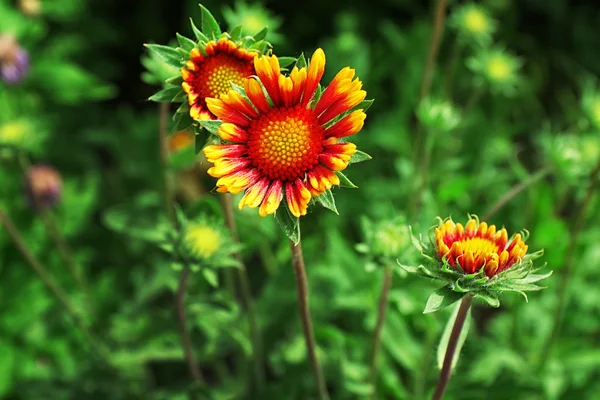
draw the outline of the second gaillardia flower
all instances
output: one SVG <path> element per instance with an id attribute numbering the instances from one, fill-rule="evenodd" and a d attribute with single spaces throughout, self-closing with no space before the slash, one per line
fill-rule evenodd
<path id="1" fill-rule="evenodd" d="M 281 73 L 277 56 L 262 56 L 254 60 L 256 75 L 245 81 L 243 87 L 236 87 L 218 99 L 207 99 L 208 109 L 222 121 L 216 132 L 224 144 L 209 145 L 204 150 L 207 160 L 215 165 L 207 172 L 217 179 L 218 192 L 245 193 L 239 204 L 240 209 L 244 207 L 258 208 L 261 216 L 275 213 L 283 200 L 289 211 L 295 218 L 305 215 L 310 201 L 314 197 L 325 206 L 335 210 L 330 189 L 335 185 L 354 186 L 341 172 L 351 163 L 370 159 L 368 155 L 357 151 L 356 146 L 344 140 L 361 130 L 366 117 L 365 110 L 372 102 L 364 101 L 366 93 L 352 68 L 344 68 L 334 78 L 328 87 L 323 90 L 319 84 L 325 69 L 325 53 L 319 48 L 313 55 L 307 67 L 302 56 L 287 77 Z"/>
<path id="2" fill-rule="evenodd" d="M 524 292 L 543 289 L 535 283 L 550 276 L 552 272 L 545 274 L 536 274 L 541 268 L 534 269 L 533 261 L 541 256 L 543 252 L 528 253 L 528 247 L 525 243 L 529 234 L 526 231 L 509 236 L 505 228 L 497 230 L 495 225 L 489 225 L 485 222 L 480 222 L 477 217 L 471 216 L 465 226 L 450 219 L 443 221 L 435 228 L 431 246 L 427 246 L 420 240 L 414 240 L 426 263 L 417 267 L 400 266 L 406 270 L 424 277 L 441 281 L 445 285 L 431 295 L 424 312 L 432 312 L 452 304 L 468 294 L 483 300 L 493 307 L 499 307 L 499 296 L 502 292 L 509 291 L 521 293 L 527 298 Z"/>

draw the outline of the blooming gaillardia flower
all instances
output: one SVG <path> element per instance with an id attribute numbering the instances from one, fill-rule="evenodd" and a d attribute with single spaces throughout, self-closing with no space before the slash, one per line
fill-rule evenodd
<path id="1" fill-rule="evenodd" d="M 0 78 L 8 84 L 15 84 L 20 82 L 26 76 L 29 69 L 29 57 L 27 51 L 21 47 L 17 41 L 12 35 L 5 34 L 0 36 Z"/>
<path id="2" fill-rule="evenodd" d="M 362 103 L 367 95 L 353 69 L 346 67 L 337 74 L 327 88 L 321 90 L 320 83 L 325 67 L 325 53 L 319 48 L 313 55 L 308 65 L 300 60 L 286 77 L 280 71 L 280 64 L 277 56 L 262 56 L 254 60 L 256 75 L 246 80 L 244 86 L 235 89 L 217 99 L 207 99 L 208 109 L 222 121 L 216 133 L 224 143 L 205 147 L 204 152 L 208 161 L 215 165 L 207 172 L 218 179 L 216 189 L 220 192 L 240 193 L 246 191 L 238 206 L 258 207 L 261 216 L 275 213 L 283 199 L 293 217 L 305 216 L 311 198 L 321 199 L 323 194 L 333 202 L 329 189 L 348 179 L 340 173 L 352 162 L 371 158 L 363 153 L 358 153 L 355 144 L 346 142 L 346 138 L 359 132 L 362 128 L 366 115 L 364 111 L 370 102 Z"/>
<path id="3" fill-rule="evenodd" d="M 51 166 L 41 164 L 32 166 L 27 171 L 25 184 L 28 200 L 35 209 L 45 209 L 53 207 L 60 201 L 63 185 L 62 179 L 59 173 Z"/>
<path id="4" fill-rule="evenodd" d="M 529 234 L 525 231 L 509 236 L 505 228 L 497 230 L 495 225 L 489 225 L 485 222 L 480 222 L 476 216 L 472 216 L 464 226 L 449 219 L 440 222 L 439 226 L 435 228 L 431 246 L 426 246 L 421 240 L 414 240 L 427 263 L 416 267 L 401 266 L 406 270 L 424 277 L 436 279 L 444 283 L 443 287 L 432 294 L 424 312 L 432 312 L 456 302 L 468 294 L 485 301 L 492 306 L 499 307 L 499 293 L 506 291 L 520 292 L 527 299 L 525 292 L 543 289 L 535 283 L 553 274 L 535 274 L 540 268 L 534 269 L 533 260 L 542 256 L 543 250 L 529 255 L 526 243 Z"/>
<path id="5" fill-rule="evenodd" d="M 161 66 L 152 58 L 143 59 L 149 71 L 145 76 L 147 81 L 160 81 L 163 86 L 162 90 L 150 97 L 151 101 L 181 103 L 174 116 L 175 124 L 173 131 L 188 129 L 192 126 L 200 130 L 199 121 L 215 120 L 217 118 L 207 109 L 206 98 L 217 98 L 231 90 L 232 84 L 243 86 L 246 78 L 256 74 L 253 61 L 255 57 L 270 52 L 271 46 L 265 39 L 267 32 L 266 28 L 252 36 L 243 34 L 242 26 L 234 27 L 231 32 L 222 32 L 217 21 L 207 9 L 200 4 L 202 15 L 202 24 L 199 30 L 191 20 L 192 29 L 196 40 L 177 34 L 178 43 L 175 47 L 153 44 L 145 45 L 167 65 Z M 175 74 L 165 79 L 163 72 L 167 72 L 172 68 Z M 206 136 L 202 134 L 201 139 L 206 141 Z M 294 60 L 288 57 L 291 63 Z"/>
<path id="6" fill-rule="evenodd" d="M 206 98 L 217 98 L 231 89 L 231 83 L 242 85 L 247 78 L 255 73 L 253 60 L 259 53 L 255 50 L 248 50 L 240 47 L 230 39 L 223 37 L 217 41 L 211 40 L 201 49 L 196 47 L 191 50 L 189 59 L 181 70 L 183 80 L 182 87 L 187 94 L 191 117 L 196 120 L 202 120 L 215 119 L 214 115 L 206 107 Z"/>

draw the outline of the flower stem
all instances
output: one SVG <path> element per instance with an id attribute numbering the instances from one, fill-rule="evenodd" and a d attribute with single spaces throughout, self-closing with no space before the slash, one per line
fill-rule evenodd
<path id="1" fill-rule="evenodd" d="M 200 383 L 204 382 L 203 375 L 196 362 L 193 352 L 191 338 L 187 327 L 185 305 L 185 294 L 190 271 L 190 267 L 186 264 L 183 269 L 180 278 L 176 298 L 176 305 L 182 343 L 185 358 L 190 372 L 194 380 Z"/>
<path id="2" fill-rule="evenodd" d="M 590 175 L 589 181 L 590 183 L 585 196 L 581 204 L 570 234 L 570 238 L 565 259 L 565 266 L 561 273 L 563 274 L 558 291 L 558 303 L 554 315 L 554 320 L 552 330 L 545 343 L 541 354 L 540 367 L 543 367 L 552 350 L 554 342 L 558 339 L 565 311 L 569 300 L 568 292 L 574 269 L 575 252 L 578 238 L 583 228 L 586 215 L 600 180 L 600 160 Z"/>
<path id="3" fill-rule="evenodd" d="M 263 364 L 263 350 L 261 333 L 258 324 L 251 291 L 251 287 L 247 271 L 239 252 L 235 254 L 242 267 L 237 269 L 242 301 L 248 316 L 248 320 L 253 347 L 253 351 L 254 371 L 256 387 L 259 392 L 263 390 L 265 379 L 265 374 Z M 221 197 L 227 226 L 231 234 L 234 243 L 239 243 L 239 237 L 233 209 L 232 198 L 230 194 L 226 193 Z"/>
<path id="4" fill-rule="evenodd" d="M 77 262 L 71 249 L 65 240 L 59 229 L 53 216 L 49 211 L 40 208 L 41 219 L 50 235 L 53 239 L 58 250 L 62 257 L 64 262 L 80 289 L 84 294 L 89 310 L 93 310 L 93 304 L 90 289 L 81 267 Z"/>
<path id="5" fill-rule="evenodd" d="M 316 340 L 314 334 L 309 306 L 309 300 L 308 285 L 302 249 L 300 241 L 297 245 L 290 241 L 292 256 L 292 260 L 294 269 L 297 288 L 299 311 L 302 322 L 306 345 L 308 354 L 311 361 L 315 382 L 317 387 L 319 400 L 329 400 L 329 396 L 327 390 L 324 375 L 318 360 Z"/>
<path id="6" fill-rule="evenodd" d="M 420 90 L 420 98 L 422 99 L 428 95 L 430 91 L 432 79 L 432 74 L 436 59 L 438 54 L 446 18 L 447 0 L 437 0 L 434 18 L 434 27 L 429 46 L 429 50 Z"/>
<path id="7" fill-rule="evenodd" d="M 376 392 L 377 362 L 381 341 L 382 329 L 384 324 L 388 301 L 388 297 L 392 284 L 393 273 L 391 265 L 386 265 L 384 272 L 384 276 L 383 283 L 380 295 L 377 319 L 373 340 L 371 357 L 370 378 L 372 389 L 371 399 L 376 400 Z"/>
<path id="8" fill-rule="evenodd" d="M 36 273 L 49 290 L 61 304 L 70 316 L 75 324 L 82 332 L 91 348 L 95 350 L 102 358 L 107 358 L 106 350 L 100 344 L 93 335 L 80 315 L 70 301 L 67 295 L 54 279 L 43 264 L 35 257 L 18 231 L 10 218 L 1 207 L 0 209 L 0 224 L 4 226 L 5 230 L 25 259 L 28 264 Z"/>
<path id="9" fill-rule="evenodd" d="M 454 323 L 448 343 L 438 381 L 432 400 L 442 400 L 452 372 L 452 365 L 460 335 L 466 319 L 471 304 L 472 296 L 473 295 L 467 294 L 462 300 Z"/>
<path id="10" fill-rule="evenodd" d="M 525 189 L 541 180 L 550 173 L 550 169 L 548 167 L 537 172 L 522 182 L 514 186 L 501 198 L 497 201 L 487 210 L 482 218 L 483 221 L 487 221 L 494 215 L 503 207 L 507 204 Z"/>
<path id="11" fill-rule="evenodd" d="M 163 199 L 166 215 L 168 219 L 171 223 L 175 224 L 175 211 L 174 207 L 175 201 L 175 194 L 168 166 L 168 157 L 169 153 L 168 146 L 168 127 L 169 103 L 159 103 L 159 137 L 160 157 L 163 173 Z"/>

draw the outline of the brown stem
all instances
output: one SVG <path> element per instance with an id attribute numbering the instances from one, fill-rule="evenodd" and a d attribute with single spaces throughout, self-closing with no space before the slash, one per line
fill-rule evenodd
<path id="1" fill-rule="evenodd" d="M 169 103 L 159 103 L 159 136 L 160 158 L 163 171 L 163 200 L 167 218 L 175 225 L 175 212 L 174 208 L 175 200 L 175 194 L 168 166 L 168 158 L 169 154 L 168 141 L 168 127 Z"/>
<path id="2" fill-rule="evenodd" d="M 236 257 L 241 266 L 237 270 L 240 287 L 241 297 L 243 304 L 248 316 L 248 320 L 253 346 L 254 373 L 256 382 L 256 387 L 260 393 L 264 386 L 265 378 L 265 374 L 263 366 L 263 352 L 261 332 L 258 324 L 252 296 L 250 283 L 246 268 L 239 253 L 236 253 Z M 221 197 L 227 226 L 231 234 L 234 243 L 239 243 L 239 236 L 233 210 L 232 197 L 229 193 L 224 193 Z M 233 292 L 235 295 L 235 285 L 233 285 Z M 225 276 L 230 276 L 233 282 L 231 274 Z"/>
<path id="3" fill-rule="evenodd" d="M 39 207 L 41 218 L 47 230 L 52 238 L 68 269 L 73 278 L 84 294 L 88 304 L 89 310 L 93 309 L 91 293 L 81 267 L 76 261 L 72 251 L 60 231 L 50 211 L 43 209 Z"/>
<path id="4" fill-rule="evenodd" d="M 292 259 L 297 287 L 299 311 L 302 322 L 307 350 L 311 362 L 319 400 L 328 400 L 329 396 L 327 390 L 324 375 L 318 360 L 316 340 L 314 334 L 309 306 L 309 301 L 308 284 L 302 249 L 300 241 L 297 245 L 290 241 L 292 255 Z"/>
<path id="5" fill-rule="evenodd" d="M 435 392 L 431 400 L 441 400 L 443 397 L 451 375 L 453 361 L 460 335 L 466 319 L 471 303 L 472 295 L 468 294 L 462 299 L 450 336 L 445 354 L 442 368 L 439 377 Z"/>
<path id="6" fill-rule="evenodd" d="M 107 357 L 106 351 L 97 341 L 85 323 L 68 298 L 66 294 L 50 274 L 45 267 L 33 254 L 8 215 L 0 207 L 0 222 L 17 248 L 23 256 L 28 264 L 36 273 L 49 290 L 61 304 L 70 316 L 77 327 L 81 330 L 91 347 L 103 357 Z"/>
<path id="7" fill-rule="evenodd" d="M 600 160 L 589 177 L 590 184 L 575 220 L 570 234 L 570 238 L 565 259 L 565 266 L 562 272 L 563 275 L 558 290 L 558 303 L 554 315 L 554 320 L 552 330 L 545 343 L 541 354 L 540 367 L 543 367 L 552 349 L 554 342 L 558 339 L 564 315 L 568 302 L 568 292 L 574 269 L 575 250 L 579 236 L 583 228 L 586 215 L 600 180 Z"/>
<path id="8" fill-rule="evenodd" d="M 543 169 L 532 175 L 524 181 L 514 186 L 501 198 L 497 201 L 487 210 L 482 218 L 483 221 L 487 221 L 494 215 L 503 207 L 507 204 L 525 189 L 542 179 L 549 174 L 550 170 L 548 169 Z"/>
<path id="9" fill-rule="evenodd" d="M 447 0 L 437 0 L 434 18 L 434 28 L 430 42 L 427 60 L 420 91 L 420 99 L 424 98 L 429 94 L 431 86 L 433 68 L 438 54 L 446 18 Z"/>
<path id="10" fill-rule="evenodd" d="M 191 338 L 187 327 L 185 305 L 185 296 L 187 284 L 190 272 L 190 267 L 186 264 L 183 269 L 180 277 L 176 299 L 176 305 L 179 323 L 181 337 L 185 360 L 186 360 L 191 375 L 197 382 L 204 383 L 204 379 L 195 359 L 193 352 Z"/>
<path id="11" fill-rule="evenodd" d="M 372 388 L 371 400 L 376 400 L 376 391 L 377 363 L 381 340 L 382 330 L 384 323 L 388 302 L 388 297 L 392 284 L 392 267 L 388 264 L 385 269 L 383 283 L 380 295 L 377 318 L 372 347 L 371 358 L 370 381 Z"/>

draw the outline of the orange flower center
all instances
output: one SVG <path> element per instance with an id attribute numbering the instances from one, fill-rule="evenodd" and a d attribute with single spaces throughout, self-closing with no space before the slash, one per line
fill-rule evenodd
<path id="1" fill-rule="evenodd" d="M 231 83 L 235 83 L 236 85 L 243 86 L 244 81 L 248 76 L 252 74 L 252 64 L 246 61 L 241 60 L 228 54 L 219 54 L 212 57 L 207 58 L 205 63 L 200 66 L 200 71 L 198 75 L 198 83 L 202 85 L 204 97 L 213 97 L 218 98 L 221 94 L 225 94 L 232 88 Z"/>
<path id="2" fill-rule="evenodd" d="M 318 165 L 318 157 L 323 148 L 322 142 L 324 134 L 324 130 L 318 122 L 312 111 L 300 106 L 289 108 L 274 108 L 267 114 L 261 115 L 258 120 L 253 120 L 248 130 L 250 138 L 248 144 L 249 149 L 248 154 L 254 165 L 262 174 L 273 180 L 293 181 L 298 178 L 303 179 L 306 172 Z"/>

